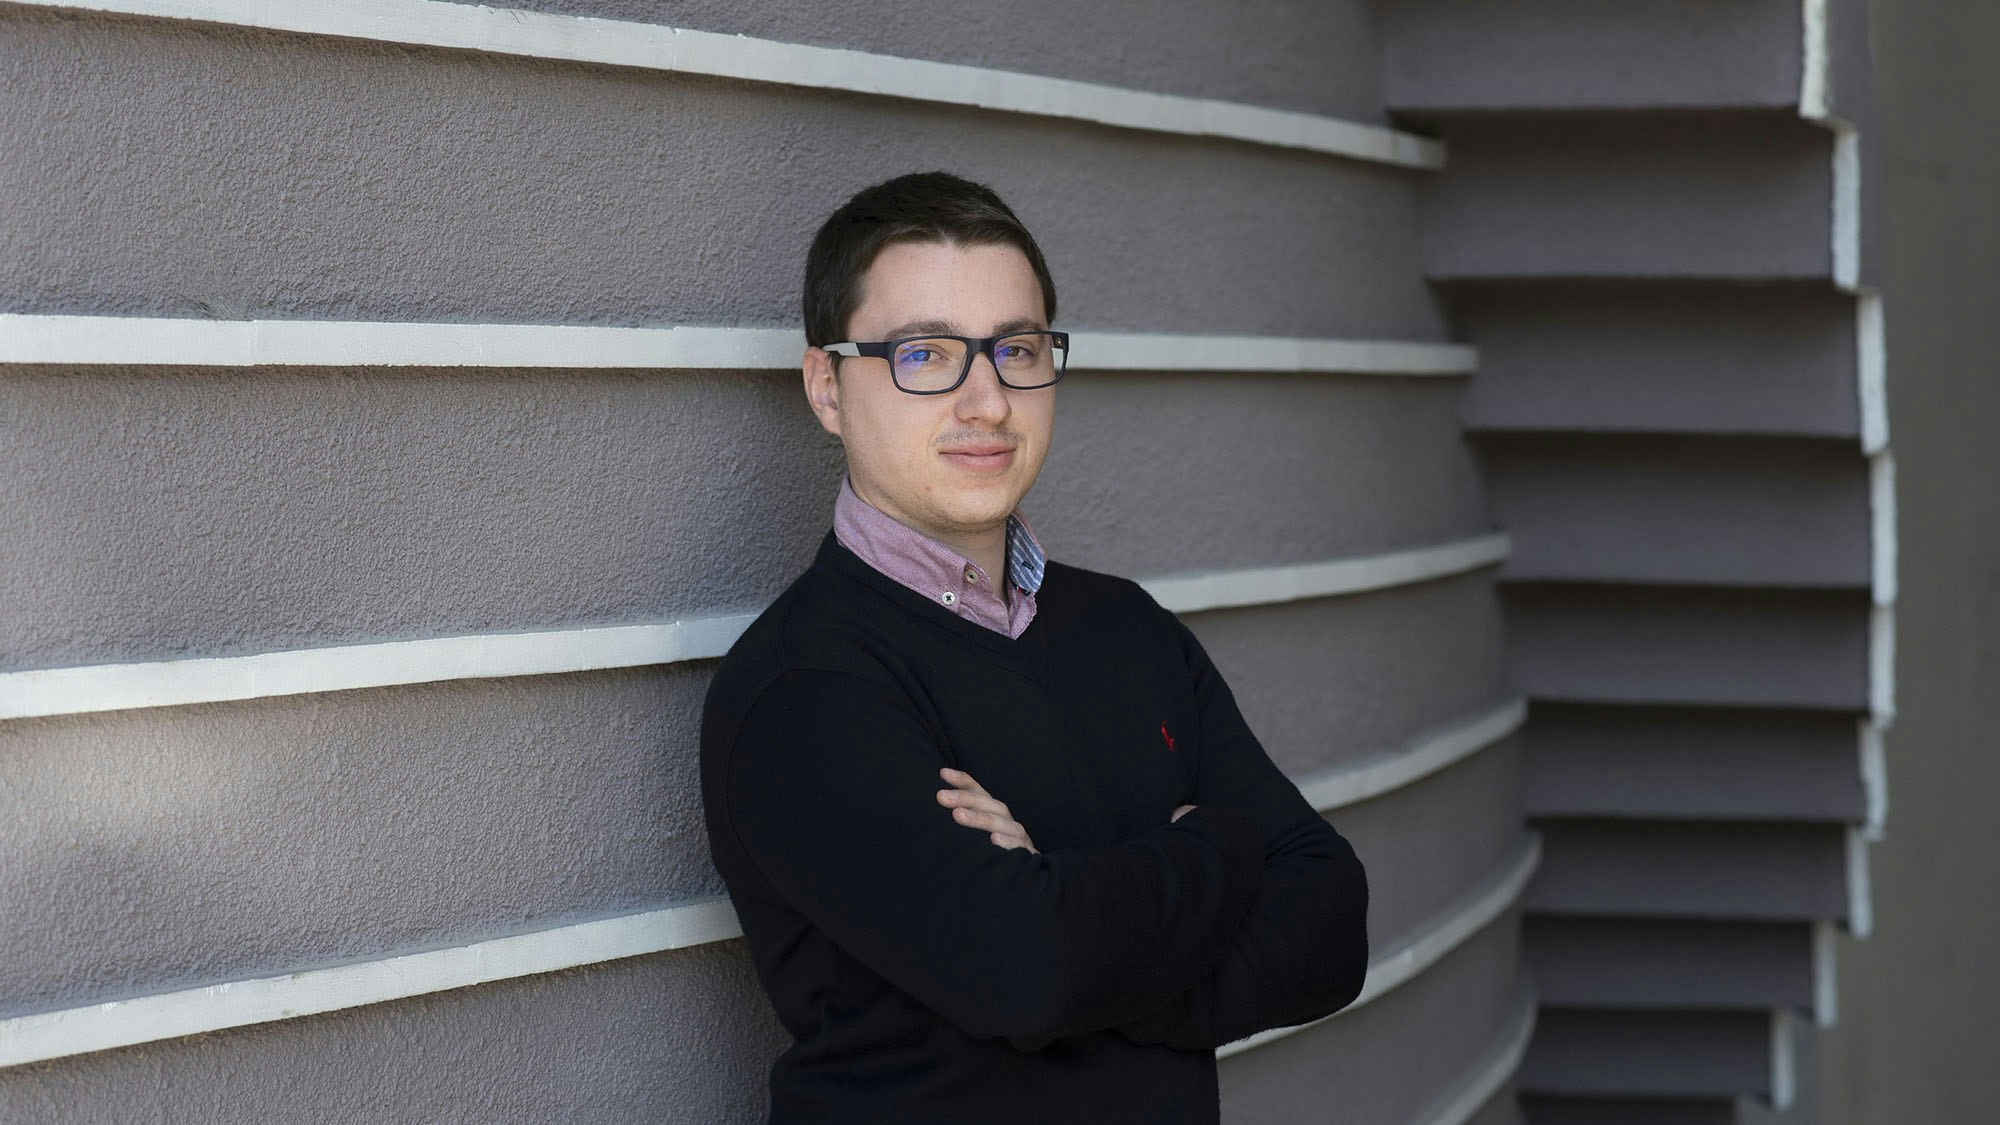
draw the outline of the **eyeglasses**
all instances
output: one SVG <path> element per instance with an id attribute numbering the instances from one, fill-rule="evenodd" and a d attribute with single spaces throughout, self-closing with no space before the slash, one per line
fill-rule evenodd
<path id="1" fill-rule="evenodd" d="M 965 381 L 974 355 L 986 355 L 993 364 L 1002 386 L 1022 390 L 1046 387 L 1059 381 L 1065 368 L 1069 339 L 1067 332 L 1042 330 L 1008 333 L 992 337 L 932 336 L 908 337 L 876 342 L 844 342 L 825 345 L 826 351 L 841 355 L 889 359 L 893 381 L 899 390 L 913 394 L 942 394 L 956 389 Z"/>

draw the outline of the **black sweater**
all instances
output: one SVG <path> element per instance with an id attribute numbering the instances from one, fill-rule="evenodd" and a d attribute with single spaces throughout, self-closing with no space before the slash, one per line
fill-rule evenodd
<path id="1" fill-rule="evenodd" d="M 770 1069 L 772 1122 L 1216 1122 L 1219 1111 L 1213 1048 L 1262 1029 L 1315 1020 L 1354 999 L 1366 970 L 1366 880 L 1352 849 L 1269 760 L 1195 636 L 1134 582 L 1049 561 L 1032 625 L 1016 640 L 963 619 L 876 571 L 828 534 L 812 566 L 756 620 L 725 658 L 707 694 L 700 754 L 712 857 L 731 894 L 762 984 L 794 1041 Z M 1027 828 L 1041 854 L 999 847 L 935 801 L 941 765 L 968 771 Z M 1199 806 L 1170 824 L 1173 808 Z"/>

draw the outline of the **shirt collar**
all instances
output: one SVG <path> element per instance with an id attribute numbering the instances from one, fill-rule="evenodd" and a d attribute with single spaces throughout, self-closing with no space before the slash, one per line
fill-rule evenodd
<path id="1" fill-rule="evenodd" d="M 1045 577 L 1046 554 L 1019 508 L 1007 516 L 1006 580 L 1017 593 L 1010 599 L 978 565 L 951 548 L 904 525 L 860 498 L 844 476 L 835 506 L 834 533 L 838 541 L 879 572 L 961 615 L 1017 637 L 1033 617 L 1035 597 Z"/>

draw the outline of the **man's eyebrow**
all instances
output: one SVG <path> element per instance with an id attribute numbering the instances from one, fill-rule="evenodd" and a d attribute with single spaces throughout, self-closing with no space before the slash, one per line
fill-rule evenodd
<path id="1" fill-rule="evenodd" d="M 908 322 L 887 330 L 884 335 L 884 339 L 897 339 L 911 336 L 932 335 L 963 335 L 958 326 L 946 320 L 933 318 Z M 996 327 L 995 335 L 1024 331 L 1044 330 L 1046 326 L 1039 318 L 1025 317 L 1006 321 Z"/>

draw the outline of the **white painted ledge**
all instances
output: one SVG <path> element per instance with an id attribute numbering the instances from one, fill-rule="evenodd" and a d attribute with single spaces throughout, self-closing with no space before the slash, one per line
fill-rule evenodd
<path id="1" fill-rule="evenodd" d="M 784 329 L 713 327 L 639 327 L 474 323 L 301 320 L 210 320 L 182 318 L 0 314 L 0 363 L 222 366 L 392 366 L 583 368 L 789 369 L 798 367 L 804 347 L 803 332 Z"/>
<path id="2" fill-rule="evenodd" d="M 1858 134 L 1853 127 L 1842 124 L 1835 127 L 1832 161 L 1832 186 L 1830 236 L 1830 249 L 1834 285 L 1843 292 L 1856 293 L 1860 283 L 1861 251 L 1861 194 L 1863 189 Z"/>
<path id="3" fill-rule="evenodd" d="M 1477 889 L 1430 922 L 1415 935 L 1371 961 L 1362 991 L 1352 1003 L 1326 1017 L 1303 1024 L 1269 1029 L 1222 1046 L 1216 1052 L 1220 1059 L 1320 1025 L 1356 1010 L 1421 974 L 1500 916 L 1518 901 L 1540 860 L 1540 834 L 1530 833 L 1520 850 Z"/>
<path id="4" fill-rule="evenodd" d="M 1799 105 L 1800 115 L 1809 120 L 1825 121 L 1830 117 L 1831 61 L 1827 0 L 1799 0 L 1801 17 L 1800 24 L 1802 47 Z"/>
<path id="5" fill-rule="evenodd" d="M 1869 666 L 1869 715 L 1878 724 L 1886 728 L 1892 724 L 1896 709 L 1895 677 L 1896 673 L 1896 616 L 1892 606 L 1875 606 L 1870 611 L 1868 626 Z"/>
<path id="6" fill-rule="evenodd" d="M 1823 920 L 1814 923 L 1812 929 L 1811 948 L 1813 987 L 1813 1006 L 1812 1013 L 1815 1026 L 1829 1029 L 1837 1024 L 1838 1010 L 1837 944 L 1835 938 L 1835 926 L 1831 923 Z"/>
<path id="7" fill-rule="evenodd" d="M 1510 538 L 1502 532 L 1446 544 L 1328 562 L 1222 572 L 1186 577 L 1160 577 L 1142 583 L 1158 601 L 1178 613 L 1358 593 L 1422 582 L 1467 572 L 1504 561 L 1510 550 Z"/>
<path id="8" fill-rule="evenodd" d="M 1441 169 L 1446 156 L 1442 143 L 1413 133 L 1331 117 L 1209 99 L 1162 94 L 1030 74 L 623 21 L 424 0 L 44 0 L 20 0 L 29 4 L 167 18 L 516 56 L 593 63 L 871 95 L 1086 122 L 1166 134 L 1223 138 L 1417 169 Z"/>
<path id="9" fill-rule="evenodd" d="M 1872 933 L 1873 912 L 1871 875 L 1869 860 L 1869 845 L 1861 828 L 1849 827 L 1844 838 L 1847 903 L 1846 929 L 1857 939 L 1864 939 Z"/>
<path id="10" fill-rule="evenodd" d="M 395 366 L 582 369 L 795 370 L 806 346 L 802 330 L 703 326 L 646 327 L 493 323 L 259 320 L 0 314 L 0 364 L 65 364 L 213 366 Z M 1073 330 L 1070 370 L 1424 376 L 1467 376 L 1477 369 L 1477 351 L 1469 346 L 1449 343 L 1218 335 L 1182 335 Z"/>
<path id="11" fill-rule="evenodd" d="M 1071 370 L 1204 371 L 1223 373 L 1336 373 L 1390 375 L 1470 375 L 1477 369 L 1477 350 L 1471 346 L 1445 343 L 1324 339 L 1283 337 L 1216 335 L 1204 336 L 1081 331 L 1073 333 Z"/>
<path id="12" fill-rule="evenodd" d="M 1770 1103 L 1772 1108 L 1780 1113 L 1790 1110 L 1796 1098 L 1797 1069 L 1794 1036 L 1795 1017 L 1789 1009 L 1778 1009 L 1771 1012 L 1770 1033 Z"/>
<path id="13" fill-rule="evenodd" d="M 1298 782 L 1302 794 L 1315 808 L 1328 809 L 1348 806 L 1399 789 L 1454 764 L 1495 743 L 1518 729 L 1526 718 L 1526 700 L 1517 698 L 1481 715 L 1428 732 L 1405 746 L 1352 765 L 1320 774 Z"/>
<path id="14" fill-rule="evenodd" d="M 9 1066 L 337 1010 L 710 942 L 740 935 L 740 926 L 727 897 L 716 897 L 659 910 L 384 959 L 226 983 L 58 1011 L 0 1020 L 0 1067 Z"/>
<path id="15" fill-rule="evenodd" d="M 1864 795 L 1865 813 L 1861 828 L 1863 839 L 1871 843 L 1880 841 L 1883 837 L 1888 813 L 1889 799 L 1883 726 L 1869 718 L 1857 719 L 1858 767 Z"/>
<path id="16" fill-rule="evenodd" d="M 1857 372 L 1862 453 L 1870 457 L 1887 449 L 1890 443 L 1890 424 L 1887 401 L 1887 367 L 1886 344 L 1882 299 L 1879 293 L 1863 290 L 1857 295 L 1856 308 Z"/>
<path id="17" fill-rule="evenodd" d="M 417 952 L 357 963 L 249 979 L 0 1020 L 0 1068 L 8 1066 L 355 1007 L 740 937 L 740 924 L 727 896 L 713 896 L 655 910 L 492 939 L 454 948 Z M 1364 1004 L 1418 974 L 1483 927 L 1518 898 L 1539 857 L 1539 837 L 1531 837 L 1505 869 L 1407 941 L 1372 962 L 1362 994 L 1344 1012 Z M 1311 1025 L 1270 1031 L 1226 1046 L 1219 1054 L 1240 1051 Z"/>
<path id="18" fill-rule="evenodd" d="M 0 673 L 0 720 L 212 702 L 463 679 L 601 670 L 722 657 L 753 620 L 754 613 L 614 626 L 443 637 L 224 656 L 52 668 Z M 1222 572 L 1201 576 L 1150 580 L 1142 583 L 1165 607 L 1181 613 L 1365 592 L 1438 577 L 1499 561 L 1506 552 L 1506 536 L 1487 536 L 1456 543 L 1332 562 Z"/>
<path id="19" fill-rule="evenodd" d="M 1524 989 L 1506 1026 L 1471 1073 L 1436 1106 L 1415 1117 L 1416 1125 L 1460 1125 L 1469 1120 L 1493 1098 L 1519 1070 L 1535 1028 L 1537 1002 L 1532 990 Z"/>

